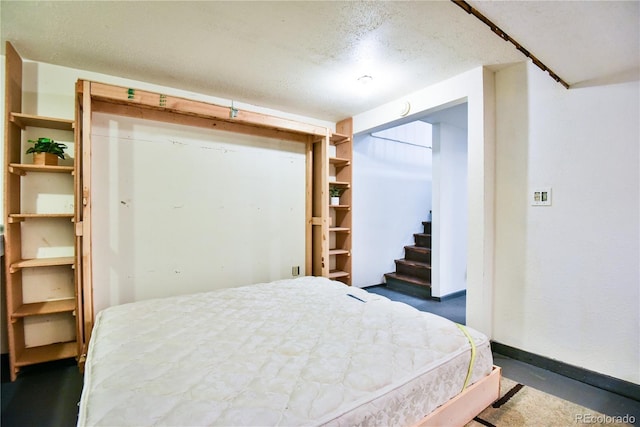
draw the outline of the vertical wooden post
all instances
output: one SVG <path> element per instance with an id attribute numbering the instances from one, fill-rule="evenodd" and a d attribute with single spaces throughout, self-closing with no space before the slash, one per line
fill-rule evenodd
<path id="1" fill-rule="evenodd" d="M 16 352 L 24 347 L 24 332 L 21 321 L 14 321 L 10 307 L 19 307 L 22 303 L 22 272 L 12 272 L 10 266 L 21 258 L 21 226 L 19 222 L 9 222 L 9 214 L 19 212 L 21 193 L 20 176 L 9 172 L 9 163 L 21 163 L 21 130 L 18 125 L 11 120 L 12 113 L 22 113 L 22 75 L 23 65 L 22 60 L 11 44 L 7 40 L 5 58 L 5 114 L 4 189 L 5 259 L 6 308 L 10 361 L 10 371 L 11 381 L 15 380 L 19 369 L 16 365 Z"/>
<path id="2" fill-rule="evenodd" d="M 312 275 L 313 257 L 313 205 L 312 201 L 313 191 L 313 167 L 314 163 L 313 156 L 313 137 L 309 136 L 308 140 L 305 144 L 306 179 L 305 186 L 305 275 Z"/>
<path id="3" fill-rule="evenodd" d="M 91 89 L 91 83 L 83 80 L 82 85 L 82 172 L 82 189 L 81 194 L 82 216 L 82 281 L 84 332 L 84 344 L 82 356 L 86 354 L 87 347 L 90 339 L 94 320 L 94 312 L 92 270 L 92 233 L 91 226 L 92 222 L 91 211 L 92 206 L 91 199 L 91 118 L 92 112 Z"/>
<path id="4" fill-rule="evenodd" d="M 328 192 L 329 188 L 328 179 L 329 167 L 328 148 L 331 131 L 327 129 L 327 134 L 323 137 L 315 138 L 313 145 L 313 191 L 312 204 L 313 216 L 312 221 L 313 229 L 312 231 L 313 249 L 312 275 L 316 276 L 321 276 L 328 277 L 329 273 L 329 221 Z"/>
<path id="5" fill-rule="evenodd" d="M 76 302 L 76 331 L 78 362 L 81 371 L 84 366 L 84 320 L 83 287 L 82 275 L 83 277 L 82 246 L 83 223 L 82 220 L 83 215 L 82 192 L 82 160 L 83 110 L 82 81 L 77 81 L 76 86 L 75 106 L 74 155 L 74 212 L 75 234 L 75 264 L 74 278 Z"/>

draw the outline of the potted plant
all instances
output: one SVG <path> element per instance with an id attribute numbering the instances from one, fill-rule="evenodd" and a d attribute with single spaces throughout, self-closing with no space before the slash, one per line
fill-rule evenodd
<path id="1" fill-rule="evenodd" d="M 336 187 L 330 187 L 329 191 L 330 195 L 330 205 L 339 205 L 340 203 L 340 196 L 342 193 L 343 189 Z"/>
<path id="2" fill-rule="evenodd" d="M 26 154 L 33 153 L 33 163 L 40 165 L 58 165 L 58 157 L 64 159 L 64 151 L 67 147 L 66 145 L 55 141 L 53 139 L 41 137 L 36 140 L 27 140 L 35 145 L 26 151 Z"/>

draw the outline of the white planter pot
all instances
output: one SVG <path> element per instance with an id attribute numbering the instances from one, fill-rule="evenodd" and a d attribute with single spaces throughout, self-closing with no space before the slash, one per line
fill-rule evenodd
<path id="1" fill-rule="evenodd" d="M 339 205 L 340 203 L 340 197 L 330 197 L 330 205 Z"/>

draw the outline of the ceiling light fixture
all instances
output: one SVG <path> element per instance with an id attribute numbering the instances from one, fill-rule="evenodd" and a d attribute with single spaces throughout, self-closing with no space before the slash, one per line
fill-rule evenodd
<path id="1" fill-rule="evenodd" d="M 357 79 L 357 80 L 361 85 L 365 86 L 367 85 L 373 81 L 373 77 L 370 75 L 362 75 L 362 76 Z"/>

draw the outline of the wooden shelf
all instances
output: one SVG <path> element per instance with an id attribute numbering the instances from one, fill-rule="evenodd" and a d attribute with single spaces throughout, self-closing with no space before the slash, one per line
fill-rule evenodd
<path id="1" fill-rule="evenodd" d="M 9 163 L 9 172 L 14 174 L 21 175 L 25 175 L 29 172 L 52 173 L 64 173 L 68 174 L 73 175 L 74 170 L 74 166 L 61 166 L 41 165 L 29 164 Z"/>
<path id="2" fill-rule="evenodd" d="M 10 265 L 10 272 L 14 273 L 22 268 L 32 268 L 52 266 L 74 265 L 74 257 L 72 256 L 70 257 L 63 257 L 41 258 L 32 259 L 20 260 Z"/>
<path id="3" fill-rule="evenodd" d="M 5 52 L 5 72 L 7 84 L 4 94 L 5 104 L 4 118 L 6 126 L 4 137 L 4 180 L 5 184 L 3 217 L 6 224 L 4 237 L 7 261 L 6 288 L 6 308 L 9 315 L 8 336 L 9 364 L 11 380 L 16 380 L 22 366 L 77 356 L 81 348 L 79 341 L 83 339 L 82 298 L 78 293 L 82 280 L 75 270 L 76 255 L 82 250 L 80 237 L 75 234 L 83 230 L 73 226 L 79 212 L 79 202 L 83 176 L 76 171 L 76 158 L 50 165 L 34 164 L 25 153 L 24 141 L 36 135 L 53 137 L 73 142 L 76 154 L 83 153 L 75 120 L 22 113 L 23 87 L 23 60 L 11 44 L 7 41 Z M 41 191 L 28 185 L 21 177 L 34 173 L 45 180 L 51 180 L 56 173 L 61 180 L 53 180 L 51 191 L 75 198 L 73 213 L 63 213 L 67 209 L 36 209 L 27 207 L 24 203 L 25 199 L 37 198 Z M 46 241 L 50 237 L 64 236 L 74 240 L 74 246 L 62 253 L 73 256 L 41 258 L 55 254 L 31 254 L 40 258 L 20 259 L 26 238 Z M 51 300 L 47 288 L 67 287 L 68 281 L 67 274 L 73 276 L 73 292 L 65 293 L 62 299 Z M 37 328 L 38 340 L 35 344 L 29 337 L 31 325 L 28 320 L 47 321 L 46 315 L 54 316 L 57 320 Z M 32 296 L 29 303 L 23 303 L 26 288 Z M 75 324 L 75 339 L 68 335 L 71 323 Z M 45 219 L 44 228 L 34 227 L 33 221 L 39 222 Z M 30 223 L 30 227 L 21 226 L 25 221 Z M 73 183 L 73 193 L 67 185 Z M 35 271 L 24 268 L 41 268 Z M 42 287 L 44 279 L 48 285 Z M 75 309 L 78 303 L 82 309 Z M 31 341 L 31 347 L 24 346 Z"/>
<path id="4" fill-rule="evenodd" d="M 348 250 L 340 249 L 330 249 L 329 251 L 329 255 L 348 255 L 350 254 Z"/>
<path id="5" fill-rule="evenodd" d="M 27 219 L 70 219 L 72 222 L 75 214 L 71 213 L 22 213 L 20 214 L 10 214 L 8 222 L 11 223 L 19 222 L 23 221 Z"/>
<path id="6" fill-rule="evenodd" d="M 329 230 L 331 232 L 344 232 L 348 233 L 352 230 L 350 228 L 346 227 L 330 227 Z"/>
<path id="7" fill-rule="evenodd" d="M 21 318 L 30 316 L 50 314 L 72 312 L 75 310 L 75 298 L 68 298 L 70 299 L 65 299 L 53 301 L 49 301 L 34 303 L 24 304 L 17 309 L 17 311 L 12 314 L 12 318 Z"/>
<path id="8" fill-rule="evenodd" d="M 10 121 L 18 126 L 23 130 L 27 127 L 36 127 L 69 131 L 73 131 L 74 127 L 74 121 L 65 119 L 45 117 L 13 112 L 10 115 Z"/>
<path id="9" fill-rule="evenodd" d="M 337 133 L 333 133 L 330 138 L 330 143 L 333 145 L 339 145 L 350 141 L 350 137 L 349 136 Z"/>
<path id="10" fill-rule="evenodd" d="M 351 275 L 347 272 L 338 270 L 333 270 L 329 272 L 329 277 L 330 279 L 334 279 L 344 277 L 348 277 Z"/>
<path id="11" fill-rule="evenodd" d="M 16 361 L 15 365 L 18 367 L 26 366 L 40 363 L 48 361 L 59 360 L 78 356 L 77 355 L 77 344 L 75 340 L 69 342 L 57 343 L 43 346 L 24 348 L 20 353 L 16 355 Z"/>
<path id="12" fill-rule="evenodd" d="M 331 205 L 328 207 L 335 209 L 350 210 L 350 205 Z"/>
<path id="13" fill-rule="evenodd" d="M 332 186 L 344 188 L 350 188 L 350 184 L 349 182 L 339 181 L 332 181 L 334 182 L 329 182 L 329 185 Z"/>
<path id="14" fill-rule="evenodd" d="M 351 160 L 346 158 L 330 157 L 329 160 L 330 164 L 332 164 L 337 167 L 343 167 L 348 166 L 351 164 Z"/>

